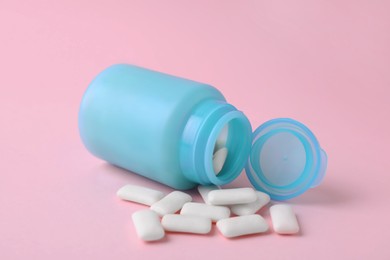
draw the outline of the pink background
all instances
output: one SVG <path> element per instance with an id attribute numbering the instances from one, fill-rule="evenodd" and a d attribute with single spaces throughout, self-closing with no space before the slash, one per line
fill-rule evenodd
<path id="1" fill-rule="evenodd" d="M 255 258 L 260 259 L 390 259 L 390 202 L 390 161 L 389 157 L 390 133 L 390 18 L 388 1 L 156 1 L 98 1 L 0 0 L 0 250 L 0 259 L 178 259 L 198 259 L 215 257 L 219 259 Z M 114 195 L 117 189 L 126 183 L 136 183 L 166 191 L 171 189 L 109 165 L 93 157 L 84 149 L 78 136 L 77 121 L 78 106 L 84 90 L 95 75 L 107 66 L 120 62 L 131 63 L 214 85 L 222 91 L 230 102 L 246 113 L 254 126 L 274 117 L 292 117 L 305 123 L 314 131 L 329 156 L 329 169 L 322 185 L 291 201 L 301 223 L 302 233 L 297 236 L 280 236 L 274 233 L 231 240 L 224 239 L 215 228 L 209 236 L 170 234 L 162 243 L 146 244 L 137 239 L 130 217 L 133 212 L 144 207 L 121 201 Z M 235 186 L 244 185 L 248 182 L 243 174 L 236 182 Z"/>

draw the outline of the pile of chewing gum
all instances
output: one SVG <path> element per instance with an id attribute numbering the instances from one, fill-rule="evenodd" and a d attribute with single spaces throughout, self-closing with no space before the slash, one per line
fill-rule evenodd
<path id="1" fill-rule="evenodd" d="M 163 238 L 167 232 L 202 234 L 208 234 L 211 230 L 213 222 L 215 223 L 218 230 L 224 237 L 229 238 L 263 233 L 269 231 L 269 224 L 262 216 L 256 213 L 270 202 L 270 195 L 250 188 L 244 188 L 222 189 L 216 186 L 198 186 L 198 190 L 205 203 L 192 202 L 192 197 L 188 194 L 181 191 L 174 191 L 168 194 L 162 192 L 154 189 L 129 184 L 121 188 L 117 192 L 117 196 L 124 200 L 146 205 L 150 208 L 138 211 L 132 214 L 132 218 L 138 237 L 144 241 L 157 241 Z M 273 230 L 279 234 L 295 234 L 299 232 L 299 225 L 295 214 L 291 206 L 286 204 L 277 204 L 269 207 Z"/>

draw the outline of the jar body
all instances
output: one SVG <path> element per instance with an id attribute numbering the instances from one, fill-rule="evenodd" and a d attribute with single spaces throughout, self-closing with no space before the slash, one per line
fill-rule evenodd
<path id="1" fill-rule="evenodd" d="M 213 100 L 225 102 L 223 95 L 212 86 L 129 65 L 120 64 L 111 66 L 99 74 L 92 82 L 85 93 L 79 110 L 79 129 L 82 141 L 89 151 L 96 156 L 115 165 L 177 189 L 191 189 L 197 184 L 186 177 L 180 164 L 180 149 L 182 134 L 187 122 L 196 106 L 206 100 Z"/>

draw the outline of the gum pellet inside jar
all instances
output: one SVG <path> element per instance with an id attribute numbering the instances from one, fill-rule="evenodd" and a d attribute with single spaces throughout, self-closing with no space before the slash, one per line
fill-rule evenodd
<path id="1" fill-rule="evenodd" d="M 228 150 L 226 146 L 227 141 L 228 137 L 229 127 L 227 123 L 221 131 L 217 139 L 214 147 L 213 160 L 213 168 L 216 175 L 218 175 L 221 171 L 225 163 L 228 154 Z"/>

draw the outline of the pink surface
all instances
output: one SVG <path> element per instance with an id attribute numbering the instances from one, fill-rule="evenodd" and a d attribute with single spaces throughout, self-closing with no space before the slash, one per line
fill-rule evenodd
<path id="1" fill-rule="evenodd" d="M 219 259 L 255 258 L 260 259 L 390 259 L 390 202 L 390 161 L 389 157 L 390 133 L 390 22 L 389 1 L 209 1 L 98 1 L 1 0 L 0 5 L 0 157 L 0 259 L 198 259 L 215 257 Z M 170 234 L 162 243 L 146 244 L 137 239 L 130 217 L 133 212 L 144 207 L 120 201 L 115 195 L 116 189 L 129 182 L 166 190 L 170 189 L 109 165 L 91 156 L 83 147 L 78 137 L 77 122 L 78 105 L 85 88 L 94 76 L 105 67 L 118 62 L 131 63 L 214 85 L 224 93 L 228 100 L 246 113 L 254 126 L 274 117 L 292 117 L 305 123 L 314 131 L 329 156 L 329 169 L 322 185 L 291 201 L 299 218 L 302 230 L 300 235 L 291 237 L 279 236 L 274 233 L 231 240 L 224 239 L 215 228 L 210 236 L 201 236 Z M 234 185 L 239 186 L 247 183 L 246 176 L 241 176 Z"/>

